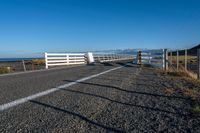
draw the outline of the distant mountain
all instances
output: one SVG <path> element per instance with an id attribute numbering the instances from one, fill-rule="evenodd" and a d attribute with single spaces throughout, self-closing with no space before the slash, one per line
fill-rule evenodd
<path id="1" fill-rule="evenodd" d="M 109 50 L 95 51 L 91 51 L 97 54 L 120 54 L 133 55 L 137 53 L 137 49 L 118 49 L 114 50 Z"/>
<path id="2" fill-rule="evenodd" d="M 196 46 L 189 49 L 187 49 L 187 54 L 189 55 L 193 55 L 194 56 L 195 55 L 196 57 L 197 53 L 197 49 L 200 49 L 200 44 Z M 185 50 L 179 50 L 179 55 L 185 55 Z M 176 55 L 176 51 L 175 51 L 171 53 L 174 55 Z"/>
<path id="3" fill-rule="evenodd" d="M 191 55 L 197 55 L 197 49 L 200 49 L 200 44 L 188 50 L 188 54 Z"/>

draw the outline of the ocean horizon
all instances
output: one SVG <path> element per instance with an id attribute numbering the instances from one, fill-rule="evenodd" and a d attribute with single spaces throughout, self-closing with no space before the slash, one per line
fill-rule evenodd
<path id="1" fill-rule="evenodd" d="M 17 61 L 23 61 L 21 60 L 27 61 L 35 59 L 45 59 L 41 57 L 35 58 L 36 57 L 32 58 L 0 58 L 0 62 L 6 62 L 4 61 L 8 62 Z"/>

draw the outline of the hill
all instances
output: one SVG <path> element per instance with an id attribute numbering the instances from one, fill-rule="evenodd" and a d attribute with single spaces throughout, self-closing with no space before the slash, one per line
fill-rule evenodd
<path id="1" fill-rule="evenodd" d="M 198 44 L 198 45 L 191 48 L 187 50 L 188 55 L 191 55 L 196 56 L 197 54 L 197 49 L 200 49 L 200 44 Z M 179 55 L 184 55 L 185 54 L 185 50 L 179 50 Z M 174 50 L 173 55 L 176 55 L 176 51 L 175 52 Z"/>

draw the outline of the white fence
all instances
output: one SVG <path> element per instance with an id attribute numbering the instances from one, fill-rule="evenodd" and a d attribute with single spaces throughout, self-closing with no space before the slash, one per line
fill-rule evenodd
<path id="1" fill-rule="evenodd" d="M 136 57 L 132 55 L 128 55 L 116 54 L 94 54 L 94 58 L 96 62 L 108 62 L 117 61 L 128 60 L 132 60 Z"/>
<path id="2" fill-rule="evenodd" d="M 45 58 L 46 68 L 47 70 L 49 66 L 55 66 L 70 65 L 80 64 L 84 64 L 86 63 L 85 54 L 81 53 L 71 53 L 73 54 L 65 53 L 45 53 Z"/>
<path id="3" fill-rule="evenodd" d="M 65 53 L 45 53 L 45 57 L 46 69 L 47 69 L 51 66 L 60 66 L 69 65 L 82 64 L 91 63 L 92 60 L 94 60 L 94 62 L 109 62 L 116 61 L 129 60 L 133 60 L 134 58 L 134 56 L 132 55 L 128 55 L 110 54 L 93 54 L 91 52 L 89 56 L 89 53 L 71 53 L 73 54 Z M 88 57 L 91 56 L 93 57 Z"/>

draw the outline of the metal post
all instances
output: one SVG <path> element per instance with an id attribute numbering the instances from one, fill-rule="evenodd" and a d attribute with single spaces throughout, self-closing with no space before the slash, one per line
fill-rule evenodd
<path id="1" fill-rule="evenodd" d="M 45 66 L 47 70 L 48 68 L 48 61 L 47 56 L 48 58 L 47 53 L 45 53 Z"/>
<path id="2" fill-rule="evenodd" d="M 172 50 L 170 53 L 170 64 L 171 66 L 173 62 L 172 55 Z"/>
<path id="3" fill-rule="evenodd" d="M 197 75 L 199 76 L 197 76 L 199 80 L 200 78 L 200 49 L 197 49 L 197 56 L 198 62 L 197 60 L 198 64 L 198 68 L 197 66 L 198 70 L 197 72 L 199 73 Z"/>
<path id="4" fill-rule="evenodd" d="M 177 64 L 177 71 L 179 68 L 179 51 L 177 49 L 177 62 L 176 60 Z"/>
<path id="5" fill-rule="evenodd" d="M 165 69 L 165 51 L 166 50 L 162 49 L 162 68 Z"/>
<path id="6" fill-rule="evenodd" d="M 187 70 L 187 48 L 185 51 L 185 70 Z"/>
<path id="7" fill-rule="evenodd" d="M 148 54 L 149 58 L 148 56 L 149 62 L 150 65 L 151 63 L 151 53 Z"/>
<path id="8" fill-rule="evenodd" d="M 164 49 L 164 66 L 165 70 L 168 70 L 168 53 L 167 49 Z"/>
<path id="9" fill-rule="evenodd" d="M 22 60 L 23 68 L 25 72 L 26 70 L 26 68 L 24 60 Z"/>

